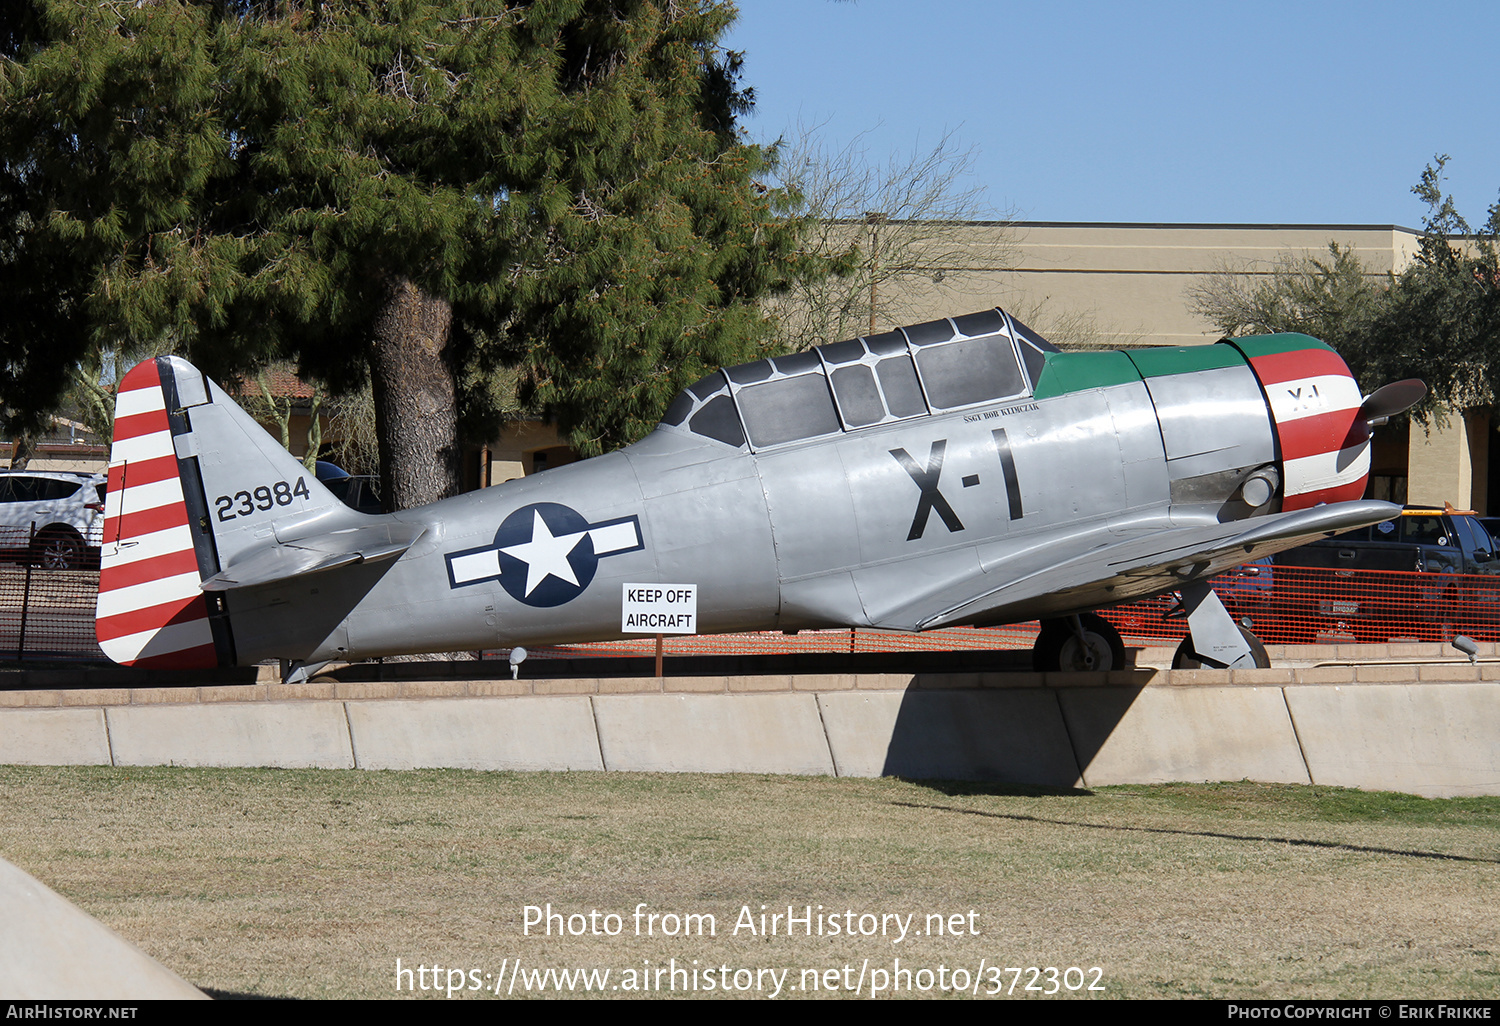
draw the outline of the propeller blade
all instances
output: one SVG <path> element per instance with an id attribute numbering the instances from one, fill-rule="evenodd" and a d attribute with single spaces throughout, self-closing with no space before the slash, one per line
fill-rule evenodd
<path id="1" fill-rule="evenodd" d="M 1418 379 L 1407 379 L 1386 384 L 1364 399 L 1358 416 L 1371 426 L 1383 424 L 1391 417 L 1409 410 L 1427 394 L 1426 384 Z"/>

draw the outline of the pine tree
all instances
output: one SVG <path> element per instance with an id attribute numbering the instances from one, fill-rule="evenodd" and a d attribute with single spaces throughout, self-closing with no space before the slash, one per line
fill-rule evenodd
<path id="1" fill-rule="evenodd" d="M 516 289 L 505 341 L 520 357 L 522 400 L 542 406 L 559 420 L 576 449 L 593 455 L 648 432 L 676 392 L 714 367 L 761 357 L 776 348 L 758 301 L 795 277 L 826 273 L 828 262 L 798 251 L 806 220 L 787 217 L 789 197 L 757 182 L 768 169 L 765 152 L 740 142 L 735 119 L 750 108 L 751 94 L 737 90 L 739 58 L 712 47 L 733 16 L 724 4 L 590 4 L 564 35 L 559 72 L 560 107 L 544 149 L 556 158 L 533 205 L 542 224 L 524 261 L 515 265 Z"/>
<path id="2" fill-rule="evenodd" d="M 527 395 L 556 415 L 586 452 L 612 447 L 644 433 L 676 391 L 711 365 L 754 357 L 771 345 L 759 298 L 818 265 L 797 253 L 798 220 L 782 217 L 785 197 L 757 186 L 766 156 L 741 142 L 734 123 L 751 98 L 737 88 L 738 60 L 715 46 L 734 10 L 714 0 L 469 2 L 276 3 L 265 0 L 149 0 L 144 4 L 33 0 L 0 17 L 0 286 L 8 297 L 0 322 L 10 380 L 4 415 L 21 425 L 53 402 L 69 367 L 88 351 L 170 341 L 213 376 L 231 377 L 283 355 L 339 390 L 372 379 L 386 498 L 395 508 L 433 500 L 458 488 L 458 414 L 478 429 L 494 426 L 486 376 L 501 365 L 520 364 Z"/>

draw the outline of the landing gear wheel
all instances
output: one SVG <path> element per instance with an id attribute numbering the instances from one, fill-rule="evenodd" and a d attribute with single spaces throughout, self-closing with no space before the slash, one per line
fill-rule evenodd
<path id="1" fill-rule="evenodd" d="M 1199 669 L 1205 667 L 1193 646 L 1191 634 L 1185 637 L 1176 650 L 1172 663 L 1172 669 Z M 1239 629 L 1250 649 L 1256 668 L 1269 668 L 1271 664 L 1265 645 L 1256 636 L 1240 624 Z"/>
<path id="2" fill-rule="evenodd" d="M 1071 617 L 1042 621 L 1042 629 L 1033 648 L 1033 669 L 1038 672 L 1059 671 L 1067 672 L 1119 670 L 1125 667 L 1124 646 L 1120 634 L 1106 619 L 1090 612 L 1079 617 L 1084 641 L 1081 645 Z"/>

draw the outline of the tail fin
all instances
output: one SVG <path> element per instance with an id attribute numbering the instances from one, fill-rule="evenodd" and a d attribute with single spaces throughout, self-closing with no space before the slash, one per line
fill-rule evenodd
<path id="1" fill-rule="evenodd" d="M 113 445 L 109 464 L 99 593 L 96 610 L 96 636 L 103 651 L 117 663 L 150 667 L 203 668 L 226 663 L 212 625 L 207 599 L 200 590 L 204 560 L 214 561 L 211 543 L 200 546 L 193 531 L 168 411 L 175 403 L 176 386 L 169 364 L 159 359 L 140 363 L 122 380 L 116 401 Z"/>
<path id="2" fill-rule="evenodd" d="M 127 665 L 167 668 L 201 668 L 235 664 L 234 642 L 221 592 L 205 592 L 202 586 L 238 557 L 276 544 L 276 531 L 289 520 L 363 518 L 344 507 L 304 467 L 199 371 L 180 358 L 161 357 L 138 364 L 122 381 L 116 403 L 114 438 L 109 467 L 96 630 L 101 649 L 114 661 Z"/>

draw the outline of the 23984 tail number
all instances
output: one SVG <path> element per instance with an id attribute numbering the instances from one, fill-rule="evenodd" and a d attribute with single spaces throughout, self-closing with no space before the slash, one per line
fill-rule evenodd
<path id="1" fill-rule="evenodd" d="M 276 506 L 289 506 L 295 497 L 310 498 L 310 493 L 305 479 L 299 477 L 294 484 L 283 480 L 270 485 L 260 485 L 251 490 L 240 491 L 230 495 L 220 495 L 213 500 L 217 518 L 221 522 L 250 516 L 259 511 L 267 511 Z"/>

